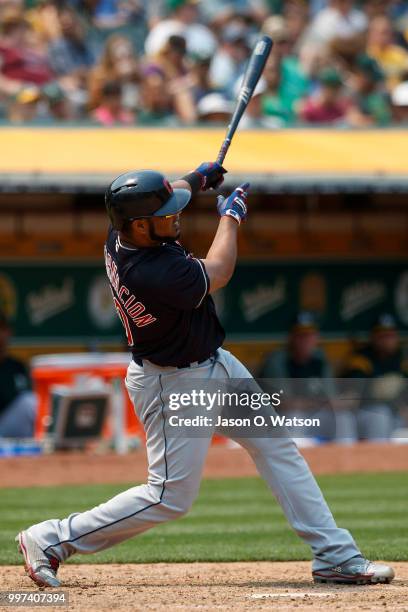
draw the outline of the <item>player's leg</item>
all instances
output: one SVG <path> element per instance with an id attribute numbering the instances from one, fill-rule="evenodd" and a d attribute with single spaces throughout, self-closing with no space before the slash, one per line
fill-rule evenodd
<path id="1" fill-rule="evenodd" d="M 358 425 L 359 437 L 364 440 L 375 442 L 385 442 L 389 440 L 395 427 L 395 420 L 393 412 L 390 406 L 384 403 L 373 404 L 361 407 L 357 410 L 356 416 Z"/>
<path id="2" fill-rule="evenodd" d="M 149 468 L 147 484 L 134 487 L 87 511 L 73 514 L 62 520 L 56 519 L 48 520 L 30 527 L 29 532 L 43 551 L 63 561 L 75 553 L 92 553 L 105 549 L 136 535 L 162 522 L 177 518 L 187 512 L 198 493 L 202 470 L 211 437 L 191 439 L 181 436 L 168 437 L 166 423 L 169 417 L 169 394 L 177 391 L 183 378 L 191 375 L 189 370 L 177 372 L 173 375 L 159 374 L 157 369 L 146 376 L 142 369 L 132 362 L 128 370 L 127 385 L 137 413 L 146 430 L 146 445 Z M 195 376 L 206 376 L 214 364 L 210 363 L 195 370 Z M 123 479 L 132 478 L 128 473 Z"/>
<path id="3" fill-rule="evenodd" d="M 0 417 L 0 437 L 11 438 L 19 438 L 32 437 L 34 433 L 35 420 L 37 407 L 37 402 L 35 394 L 29 391 L 27 391 L 18 395 L 9 405 L 5 411 Z"/>
<path id="4" fill-rule="evenodd" d="M 395 572 L 389 566 L 372 563 L 363 557 L 351 535 L 347 530 L 338 527 L 307 464 L 299 452 L 293 440 L 283 431 L 281 435 L 269 438 L 251 437 L 242 438 L 232 437 L 247 450 L 252 457 L 260 474 L 270 487 L 292 527 L 304 541 L 310 545 L 313 553 L 313 577 L 316 582 L 343 582 L 351 584 L 362 584 L 392 581 Z M 219 353 L 219 361 L 223 363 L 225 373 L 235 379 L 252 378 L 248 371 L 236 358 L 225 351 Z M 269 407 L 265 414 L 266 418 L 273 408 Z M 248 387 L 252 388 L 255 381 L 251 381 Z"/>
<path id="5" fill-rule="evenodd" d="M 310 413 L 302 415 L 307 418 L 317 418 L 320 424 L 319 429 L 319 436 L 321 440 L 326 441 L 335 442 L 341 444 L 351 444 L 356 442 L 358 438 L 356 416 L 353 410 L 339 409 L 333 410 L 329 405 Z M 303 436 L 308 435 L 308 431 L 305 426 Z"/>
<path id="6" fill-rule="evenodd" d="M 353 557 L 361 554 L 356 544 L 348 531 L 337 526 L 326 502 L 307 464 L 292 439 L 288 437 L 260 438 L 237 438 L 232 438 L 248 451 L 255 463 L 259 473 L 267 483 L 283 510 L 289 523 L 296 532 L 311 548 L 314 556 L 313 565 L 314 570 L 336 566 Z"/>
<path id="7" fill-rule="evenodd" d="M 346 409 L 342 410 L 335 411 L 335 420 L 336 424 L 335 435 L 335 442 L 342 444 L 352 444 L 358 442 L 358 426 L 355 411 Z"/>
<path id="8" fill-rule="evenodd" d="M 269 438 L 251 437 L 234 439 L 247 450 L 253 459 L 260 474 L 265 480 L 280 504 L 290 524 L 302 539 L 310 545 L 314 556 L 313 569 L 318 569 L 331 567 L 361 553 L 349 532 L 338 527 L 315 479 L 296 445 L 286 432 L 281 433 Z M 235 379 L 253 378 L 247 370 L 232 354 L 222 350 L 220 358 L 225 367 L 225 375 Z M 272 409 L 268 408 L 269 414 Z"/>

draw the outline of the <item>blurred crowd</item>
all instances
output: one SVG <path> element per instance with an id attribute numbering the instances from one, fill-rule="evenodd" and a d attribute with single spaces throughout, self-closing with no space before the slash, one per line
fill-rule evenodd
<path id="1" fill-rule="evenodd" d="M 90 121 L 100 125 L 182 125 L 222 123 L 229 117 L 248 57 L 261 32 L 274 39 L 274 48 L 243 122 L 246 128 L 277 128 L 295 125 L 329 125 L 356 127 L 384 126 L 408 121 L 408 1 L 393 0 L 183 0 L 0 0 L 0 120 L 16 124 Z"/>

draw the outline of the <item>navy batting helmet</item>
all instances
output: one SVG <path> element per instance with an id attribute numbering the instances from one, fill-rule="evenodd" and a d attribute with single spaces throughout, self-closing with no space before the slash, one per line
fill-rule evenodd
<path id="1" fill-rule="evenodd" d="M 107 211 L 114 229 L 121 230 L 126 222 L 141 218 L 171 215 L 176 214 L 186 207 L 191 197 L 191 192 L 186 189 L 173 189 L 169 182 L 161 173 L 150 170 L 139 170 L 125 173 L 117 177 L 106 190 L 105 201 Z"/>

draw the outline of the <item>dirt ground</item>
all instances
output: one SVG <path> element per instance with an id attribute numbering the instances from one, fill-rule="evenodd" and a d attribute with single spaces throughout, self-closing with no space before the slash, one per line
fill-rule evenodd
<path id="1" fill-rule="evenodd" d="M 144 448 L 125 455 L 69 452 L 30 457 L 0 458 L 0 487 L 51 486 L 69 484 L 81 484 L 137 482 L 145 480 L 147 472 L 146 458 Z M 330 444 L 300 449 L 315 474 L 398 471 L 408 471 L 408 445 L 362 443 L 351 446 Z M 216 444 L 211 447 L 204 471 L 204 478 L 216 478 L 258 475 L 255 467 L 248 454 L 239 447 L 231 448 L 224 444 Z"/>
<path id="2" fill-rule="evenodd" d="M 292 611 L 305 610 L 399 610 L 408 612 L 408 563 L 393 563 L 397 577 L 391 585 L 355 586 L 338 586 L 314 585 L 311 579 L 309 562 L 256 562 L 252 563 L 226 563 L 103 565 L 65 565 L 60 570 L 63 586 L 69 597 L 69 610 L 175 610 L 183 612 L 194 610 L 254 610 L 263 609 Z M 64 453 L 35 457 L 0 459 L 0 487 L 70 484 L 140 482 L 146 478 L 146 462 L 144 449 L 122 456 L 112 454 Z M 301 449 L 315 474 L 390 471 L 405 471 L 408 467 L 408 446 L 360 444 L 352 447 L 330 445 Z M 210 449 L 204 473 L 204 477 L 218 477 L 251 476 L 256 474 L 255 467 L 246 453 L 239 448 L 216 445 Z M 2 579 L 1 591 L 36 590 L 35 586 L 26 576 L 22 566 L 6 566 L 0 568 Z M 63 610 L 64 607 L 52 608 L 46 610 Z"/>
<path id="3" fill-rule="evenodd" d="M 377 610 L 408 611 L 408 563 L 393 563 L 398 577 L 389 585 L 356 586 L 340 585 L 336 586 L 314 585 L 310 576 L 310 564 L 306 562 L 259 562 L 255 563 L 217 563 L 134 565 L 68 565 L 59 570 L 69 601 L 68 610 L 105 610 L 110 609 L 127 611 L 160 610 L 187 612 L 194 610 L 260 610 L 270 609 L 282 611 L 315 610 Z M 33 583 L 26 577 L 22 567 L 2 567 L 2 590 L 31 590 Z M 68 608 L 60 607 L 46 609 L 61 610 Z"/>

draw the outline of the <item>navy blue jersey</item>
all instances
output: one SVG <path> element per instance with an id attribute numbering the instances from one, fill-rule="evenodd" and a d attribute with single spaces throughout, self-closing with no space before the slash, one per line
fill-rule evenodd
<path id="1" fill-rule="evenodd" d="M 208 294 L 209 280 L 203 263 L 189 254 L 179 243 L 165 243 L 159 246 L 146 248 L 133 248 L 123 244 L 117 231 L 110 228 L 105 248 L 105 264 L 112 291 L 115 307 L 125 329 L 128 345 L 135 358 L 148 360 L 160 366 L 182 366 L 195 361 L 203 361 L 220 347 L 225 337 L 225 333 L 217 317 L 212 297 Z"/>

